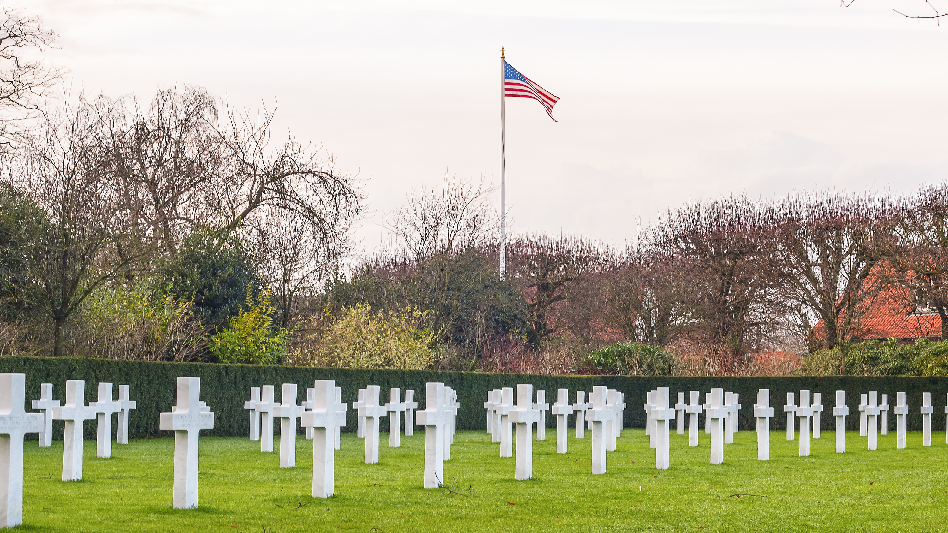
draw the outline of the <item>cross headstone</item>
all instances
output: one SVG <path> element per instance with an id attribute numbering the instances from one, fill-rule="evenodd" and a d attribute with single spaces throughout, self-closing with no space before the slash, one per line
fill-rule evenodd
<path id="1" fill-rule="evenodd" d="M 705 395 L 705 401 L 703 406 L 705 413 L 705 433 L 710 435 L 711 429 L 711 421 L 708 417 L 706 413 L 707 409 L 710 407 L 711 399 L 711 392 L 707 392 Z"/>
<path id="2" fill-rule="evenodd" d="M 682 435 L 684 434 L 685 409 L 687 405 L 684 400 L 684 392 L 678 392 L 677 394 L 678 400 L 674 407 L 676 412 L 676 426 L 677 434 Z"/>
<path id="3" fill-rule="evenodd" d="M 113 400 L 113 388 L 112 383 L 106 383 L 100 382 L 98 385 L 98 398 L 96 402 L 90 403 L 90 407 L 94 408 L 97 415 L 97 457 L 102 458 L 111 458 L 112 415 L 122 411 L 119 403 Z"/>
<path id="4" fill-rule="evenodd" d="M 336 394 L 335 380 L 315 380 L 313 391 L 313 406 L 302 414 L 301 423 L 304 427 L 313 429 L 313 461 L 312 498 L 328 498 L 334 494 L 334 455 L 336 436 L 340 431 L 340 426 L 345 424 L 344 418 L 340 420 L 339 413 L 345 413 L 346 406 Z"/>
<path id="5" fill-rule="evenodd" d="M 64 455 L 62 481 L 82 480 L 83 452 L 83 422 L 96 418 L 94 407 L 85 405 L 84 394 L 85 381 L 81 380 L 68 380 L 66 384 L 66 391 L 65 404 L 60 407 L 55 407 L 53 411 L 53 420 L 65 420 L 64 431 Z"/>
<path id="6" fill-rule="evenodd" d="M 668 387 L 658 387 L 652 397 L 654 402 L 652 412 L 653 419 L 655 424 L 654 430 L 656 435 L 656 469 L 668 470 L 670 464 L 669 449 L 669 428 L 670 420 L 674 418 L 675 414 L 675 410 L 669 406 L 669 391 Z"/>
<path id="7" fill-rule="evenodd" d="M 444 384 L 428 382 L 426 386 L 426 409 L 417 412 L 417 424 L 425 427 L 425 449 L 424 488 L 440 488 L 443 484 L 443 441 L 444 443 L 443 432 L 450 415 L 445 409 L 444 390 Z"/>
<path id="8" fill-rule="evenodd" d="M 861 394 L 860 399 L 860 403 L 858 407 L 860 414 L 860 427 L 859 425 L 860 436 L 867 436 L 867 416 L 865 412 L 865 408 L 868 402 L 868 394 Z"/>
<path id="9" fill-rule="evenodd" d="M 759 389 L 758 393 L 757 402 L 754 406 L 754 414 L 756 421 L 756 426 L 758 449 L 758 460 L 769 460 L 769 438 L 770 432 L 769 428 L 770 420 L 774 415 L 774 408 L 769 405 L 769 389 Z"/>
<path id="10" fill-rule="evenodd" d="M 877 444 L 878 418 L 880 411 L 877 404 L 877 391 L 869 391 L 867 401 L 863 411 L 867 419 L 867 424 L 868 450 L 877 450 Z"/>
<path id="11" fill-rule="evenodd" d="M 784 410 L 787 414 L 787 423 L 786 440 L 790 441 L 794 440 L 795 416 L 796 406 L 794 403 L 794 393 L 787 393 L 787 403 L 784 407 Z"/>
<path id="12" fill-rule="evenodd" d="M 645 424 L 646 428 L 646 434 L 649 438 L 649 447 L 653 449 L 656 447 L 655 430 L 655 424 L 652 412 L 655 407 L 655 390 L 646 391 L 646 402 L 643 406 L 646 416 Z"/>
<path id="13" fill-rule="evenodd" d="M 200 391 L 200 377 L 178 377 L 176 381 L 177 387 L 177 402 L 171 413 L 160 413 L 159 429 L 175 431 L 174 477 L 173 486 L 173 508 L 188 509 L 198 507 L 198 442 L 200 430 L 214 429 L 214 416 L 199 399 Z"/>
<path id="14" fill-rule="evenodd" d="M 607 391 L 607 387 L 601 386 L 594 386 L 591 396 L 591 403 L 592 407 L 587 411 L 587 418 L 592 424 L 592 474 L 596 475 L 606 473 L 607 461 L 607 450 L 606 443 L 605 426 L 608 420 L 613 419 L 606 402 Z"/>
<path id="15" fill-rule="evenodd" d="M 724 444 L 733 444 L 734 425 L 737 410 L 736 403 L 735 394 L 731 392 L 725 392 L 725 402 L 726 418 L 724 421 L 725 428 L 724 433 Z"/>
<path id="16" fill-rule="evenodd" d="M 335 450 L 341 450 L 341 438 L 342 428 L 346 426 L 347 422 L 347 404 L 342 401 L 342 388 L 338 386 L 335 389 L 335 403 L 333 404 L 336 416 L 336 423 L 338 427 L 337 431 L 335 433 Z"/>
<path id="17" fill-rule="evenodd" d="M 945 411 L 946 417 L 946 444 L 948 444 L 948 403 L 946 403 Z"/>
<path id="18" fill-rule="evenodd" d="M 585 430 L 585 414 L 589 407 L 589 405 L 586 401 L 586 391 L 577 391 L 576 396 L 576 401 L 573 406 L 576 417 L 575 426 L 575 437 L 578 439 L 583 439 Z M 948 436 L 946 436 L 946 440 L 948 440 Z"/>
<path id="19" fill-rule="evenodd" d="M 260 387 L 251 387 L 251 392 L 250 399 L 244 403 L 244 409 L 249 411 L 249 437 L 251 441 L 256 441 L 260 440 L 260 434 L 261 414 L 258 409 L 258 405 L 261 400 L 261 391 Z"/>
<path id="20" fill-rule="evenodd" d="M 359 389 L 357 395 L 358 393 L 357 401 L 352 403 L 352 407 L 357 413 L 361 413 L 360 409 L 366 405 L 366 389 Z M 365 418 L 362 414 L 358 414 L 357 419 L 357 438 L 365 438 Z"/>
<path id="21" fill-rule="evenodd" d="M 551 413 L 557 418 L 557 453 L 566 454 L 568 451 L 568 416 L 574 412 L 573 406 L 569 404 L 568 395 L 568 389 L 560 388 L 557 392 L 557 401 L 552 407 Z"/>
<path id="22" fill-rule="evenodd" d="M 389 447 L 400 447 L 401 421 L 401 413 L 406 412 L 406 404 L 400 400 L 401 392 L 400 388 L 390 388 L 390 402 L 385 405 L 388 412 L 390 425 L 389 432 Z"/>
<path id="23" fill-rule="evenodd" d="M 732 430 L 735 434 L 739 432 L 739 414 L 742 407 L 739 400 L 739 394 L 734 392 L 733 399 L 732 414 L 734 415 L 733 418 L 729 418 L 729 420 L 732 425 Z"/>
<path id="24" fill-rule="evenodd" d="M 414 390 L 408 389 L 405 393 L 405 404 L 406 408 L 405 415 L 405 423 L 404 436 L 413 436 L 414 416 L 415 410 L 419 407 L 418 402 L 414 401 Z"/>
<path id="25" fill-rule="evenodd" d="M 119 394 L 117 402 L 119 406 L 116 435 L 116 444 L 128 444 L 128 438 L 129 434 L 128 427 L 130 415 L 130 411 L 137 408 L 137 402 L 130 399 L 129 385 L 119 385 Z"/>
<path id="26" fill-rule="evenodd" d="M 812 432 L 812 439 L 819 439 L 821 435 L 821 414 L 823 410 L 823 406 L 821 402 L 821 393 L 813 393 L 813 401 L 811 406 L 813 411 Z"/>
<path id="27" fill-rule="evenodd" d="M 586 417 L 586 430 L 591 432 L 593 428 L 593 423 L 592 419 L 587 416 Z M 587 395 L 589 399 L 589 407 L 587 411 L 592 408 L 592 391 L 589 391 Z"/>
<path id="28" fill-rule="evenodd" d="M 52 392 L 53 384 L 44 382 L 41 386 L 41 396 L 39 400 L 32 400 L 32 409 L 42 411 L 43 421 L 43 427 L 39 433 L 39 447 L 50 447 L 52 440 L 52 419 L 54 407 L 60 407 L 60 401 L 52 398 Z"/>
<path id="29" fill-rule="evenodd" d="M 487 432 L 492 436 L 492 442 L 499 442 L 499 434 L 496 429 L 495 417 L 496 405 L 499 402 L 497 397 L 499 392 L 498 388 L 488 391 L 488 399 L 484 403 L 484 407 L 486 411 L 486 426 Z"/>
<path id="30" fill-rule="evenodd" d="M 538 404 L 532 403 L 533 395 L 533 384 L 517 384 L 517 408 L 510 411 L 509 416 L 512 423 L 516 424 L 516 447 L 515 480 L 526 480 L 532 478 L 532 458 L 533 424 L 539 424 L 541 419 L 541 411 Z"/>
<path id="31" fill-rule="evenodd" d="M 443 452 L 443 456 L 444 460 L 451 460 L 451 446 L 453 442 L 458 406 L 456 402 L 456 391 L 446 385 L 444 389 L 445 409 L 449 416 L 443 432 L 444 441 Z"/>
<path id="32" fill-rule="evenodd" d="M 617 442 L 616 433 L 616 415 L 615 417 L 616 404 L 615 389 L 607 389 L 606 402 L 606 408 L 610 416 L 605 423 L 606 447 L 606 451 L 615 451 Z"/>
<path id="33" fill-rule="evenodd" d="M 311 411 L 314 407 L 315 403 L 315 388 L 306 388 L 307 398 L 305 402 L 301 402 L 301 405 L 305 408 L 303 409 Z M 314 437 L 314 431 L 312 427 L 304 427 L 305 440 L 312 440 Z"/>
<path id="34" fill-rule="evenodd" d="M 810 454 L 810 424 L 813 411 L 810 402 L 810 390 L 800 390 L 800 404 L 796 410 L 796 415 L 799 419 L 800 431 L 799 445 L 798 448 L 800 457 L 808 457 Z"/>
<path id="35" fill-rule="evenodd" d="M 923 446 L 931 446 L 931 421 L 933 412 L 933 408 L 931 402 L 931 392 L 923 392 L 923 400 L 921 410 L 923 425 Z"/>
<path id="36" fill-rule="evenodd" d="M 380 404 L 380 387 L 375 385 L 370 385 L 366 388 L 365 397 L 365 405 L 358 407 L 359 415 L 365 419 L 365 464 L 377 464 L 379 460 L 379 442 L 380 418 L 387 415 L 387 410 L 384 405 Z"/>
<path id="37" fill-rule="evenodd" d="M 888 403 L 888 394 L 881 394 L 881 401 L 879 406 L 880 410 L 880 434 L 884 436 L 888 434 L 888 414 L 890 407 Z"/>
<path id="38" fill-rule="evenodd" d="M 906 402 L 906 392 L 897 392 L 897 405 L 894 407 L 893 412 L 896 416 L 897 444 L 897 449 L 904 449 L 906 446 L 906 422 L 908 411 L 908 406 Z"/>
<path id="39" fill-rule="evenodd" d="M 500 432 L 501 436 L 500 443 L 500 457 L 512 457 L 512 430 L 509 415 L 510 410 L 514 408 L 513 401 L 513 388 L 509 387 L 503 387 L 502 392 L 501 403 L 498 407 L 498 412 L 500 415 Z"/>
<path id="40" fill-rule="evenodd" d="M 260 414 L 260 434 L 261 452 L 273 452 L 273 435 L 274 431 L 273 410 L 277 405 L 274 401 L 274 386 L 270 385 L 263 385 L 261 393 L 261 401 L 257 403 L 257 410 Z"/>
<path id="41" fill-rule="evenodd" d="M 25 373 L 2 373 L 0 377 L 0 526 L 10 528 L 20 525 L 22 521 L 23 477 L 23 445 L 25 434 L 31 433 L 52 432 L 45 429 L 47 416 L 42 413 L 26 413 L 25 408 Z M 51 396 L 51 388 L 45 396 Z"/>
<path id="42" fill-rule="evenodd" d="M 833 409 L 833 414 L 836 419 L 836 453 L 845 453 L 846 449 L 846 428 L 845 419 L 850 413 L 849 409 L 845 402 L 845 391 L 839 390 L 836 393 L 836 405 Z"/>
<path id="43" fill-rule="evenodd" d="M 550 405 L 545 398 L 545 390 L 536 390 L 536 396 L 537 400 L 536 407 L 540 414 L 539 413 L 540 418 L 537 424 L 536 440 L 541 441 L 545 441 L 546 417 L 546 412 L 550 409 Z"/>
<path id="44" fill-rule="evenodd" d="M 281 391 L 281 403 L 273 408 L 273 416 L 280 420 L 280 468 L 295 468 L 296 448 L 296 441 L 298 421 L 305 411 L 304 406 L 297 404 L 298 392 L 297 383 L 283 383 Z"/>
<path id="45" fill-rule="evenodd" d="M 704 409 L 700 403 L 700 391 L 690 391 L 690 402 L 686 407 L 686 411 L 689 415 L 689 446 L 694 447 L 698 447 L 699 437 L 699 416 Z"/>
<path id="46" fill-rule="evenodd" d="M 709 406 L 706 410 L 706 416 L 710 421 L 711 448 L 710 461 L 711 464 L 723 464 L 723 430 L 722 425 L 727 415 L 727 410 L 723 405 L 723 389 L 719 388 L 713 388 L 711 392 Z"/>
<path id="47" fill-rule="evenodd" d="M 616 423 L 617 431 L 616 433 L 618 437 L 622 437 L 622 432 L 624 428 L 624 420 L 625 422 L 624 414 L 626 407 L 625 394 L 617 391 L 617 404 Z"/>

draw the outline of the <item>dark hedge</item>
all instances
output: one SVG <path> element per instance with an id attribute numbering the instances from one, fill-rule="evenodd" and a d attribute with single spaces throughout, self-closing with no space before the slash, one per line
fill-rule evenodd
<path id="1" fill-rule="evenodd" d="M 805 389 L 821 393 L 824 410 L 821 424 L 824 431 L 836 428 L 832 413 L 836 390 L 845 390 L 851 413 L 847 420 L 848 429 L 857 429 L 859 394 L 874 390 L 889 394 L 889 405 L 895 405 L 896 391 L 906 392 L 910 412 L 907 426 L 912 430 L 921 430 L 920 404 L 923 392 L 931 392 L 935 408 L 933 430 L 945 430 L 944 409 L 948 387 L 948 377 L 780 377 L 712 378 L 591 376 L 547 376 L 421 371 L 299 368 L 292 367 L 125 361 L 67 358 L 0 357 L 0 372 L 23 372 L 27 378 L 27 401 L 39 398 L 40 383 L 54 383 L 54 397 L 63 400 L 66 379 L 86 380 L 86 402 L 94 401 L 99 381 L 115 383 L 130 385 L 131 399 L 137 401 L 138 409 L 132 412 L 129 429 L 131 438 L 156 437 L 169 434 L 158 430 L 159 413 L 169 411 L 174 402 L 175 378 L 179 376 L 201 377 L 201 397 L 215 413 L 215 429 L 206 433 L 221 436 L 243 436 L 249 433 L 249 418 L 243 407 L 251 386 L 274 384 L 278 402 L 281 383 L 298 383 L 300 401 L 305 400 L 305 390 L 317 379 L 334 379 L 343 391 L 343 400 L 349 404 L 346 431 L 355 431 L 356 418 L 351 408 L 358 389 L 370 384 L 382 387 L 381 400 L 387 401 L 390 387 L 415 390 L 415 398 L 423 409 L 426 381 L 441 381 L 457 390 L 461 406 L 456 427 L 467 430 L 485 429 L 486 419 L 483 406 L 488 390 L 527 382 L 547 391 L 547 402 L 555 403 L 557 388 L 569 388 L 571 401 L 575 401 L 575 390 L 590 391 L 594 385 L 604 385 L 625 393 L 627 406 L 625 420 L 627 427 L 644 427 L 644 412 L 642 408 L 647 391 L 659 386 L 669 386 L 673 403 L 679 391 L 697 390 L 703 393 L 716 386 L 738 393 L 742 407 L 739 418 L 741 428 L 747 430 L 754 428 L 753 407 L 758 388 L 769 388 L 771 403 L 777 413 L 770 425 L 773 430 L 785 429 L 786 417 L 783 411 L 787 393 Z M 54 438 L 62 437 L 62 421 L 54 424 Z M 94 438 L 94 422 L 86 423 L 87 438 Z M 889 425 L 894 431 L 895 417 L 890 410 Z M 547 425 L 554 427 L 555 417 L 547 415 Z"/>

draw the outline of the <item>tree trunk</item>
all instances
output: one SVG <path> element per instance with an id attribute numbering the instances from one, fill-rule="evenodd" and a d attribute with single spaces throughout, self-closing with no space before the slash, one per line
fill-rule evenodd
<path id="1" fill-rule="evenodd" d="M 54 340 L 53 357 L 59 357 L 62 355 L 63 347 L 63 334 L 65 319 L 57 318 L 54 321 Z"/>

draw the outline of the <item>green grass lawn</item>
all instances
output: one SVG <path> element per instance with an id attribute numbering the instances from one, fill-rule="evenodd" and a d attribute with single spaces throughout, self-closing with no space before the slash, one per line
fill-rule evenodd
<path id="1" fill-rule="evenodd" d="M 514 481 L 514 459 L 499 459 L 499 448 L 485 432 L 459 432 L 445 467 L 447 489 L 422 489 L 424 432 L 402 438 L 402 448 L 387 448 L 387 434 L 383 434 L 379 465 L 364 465 L 364 442 L 351 434 L 343 435 L 342 450 L 336 453 L 336 496 L 324 501 L 310 497 L 312 454 L 311 442 L 299 437 L 296 469 L 279 469 L 279 453 L 259 453 L 259 443 L 240 438 L 201 438 L 200 508 L 180 511 L 171 508 L 173 439 L 136 440 L 125 446 L 113 445 L 113 459 L 95 459 L 95 442 L 86 442 L 83 482 L 61 482 L 62 442 L 43 450 L 30 441 L 25 446 L 24 531 L 382 531 L 808 531 L 948 531 L 948 447 L 943 432 L 934 434 L 932 448 L 921 448 L 921 433 L 908 434 L 908 449 L 896 450 L 894 432 L 879 439 L 879 450 L 870 453 L 857 433 L 848 433 L 848 454 L 836 454 L 832 431 L 813 441 L 811 457 L 797 458 L 797 442 L 786 442 L 784 432 L 771 433 L 771 461 L 757 461 L 755 432 L 741 431 L 725 449 L 724 465 L 709 465 L 709 437 L 702 432 L 700 448 L 688 448 L 687 437 L 672 433 L 671 470 L 657 471 L 643 430 L 627 430 L 608 459 L 608 473 L 596 477 L 590 474 L 590 441 L 571 438 L 569 455 L 555 454 L 555 431 L 548 430 L 546 441 L 534 443 L 534 480 Z"/>

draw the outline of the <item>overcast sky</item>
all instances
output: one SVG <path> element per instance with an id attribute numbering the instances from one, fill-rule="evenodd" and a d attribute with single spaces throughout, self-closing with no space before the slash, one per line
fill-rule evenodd
<path id="1" fill-rule="evenodd" d="M 893 12 L 931 13 L 924 0 L 858 0 L 846 9 L 837 0 L 657 1 L 609 0 L 349 0 L 336 2 L 305 0 L 31 0 L 18 3 L 61 35 L 51 61 L 69 69 L 72 87 L 117 96 L 133 93 L 146 100 L 158 89 L 184 83 L 201 85 L 239 107 L 277 106 L 276 129 L 321 146 L 335 157 L 337 168 L 361 178 L 371 209 L 358 234 L 365 248 L 375 247 L 385 232 L 377 223 L 415 188 L 440 183 L 445 173 L 500 183 L 500 46 L 513 66 L 560 98 L 551 121 L 538 103 L 518 98 L 507 103 L 507 195 L 514 231 L 580 234 L 618 245 L 633 238 L 637 219 L 646 222 L 686 202 L 741 193 L 768 198 L 797 190 L 828 189 L 910 192 L 922 184 L 943 181 L 948 165 L 945 147 L 948 116 L 948 24 L 906 19 Z M 935 6 L 948 11 L 948 0 L 932 0 Z"/>

